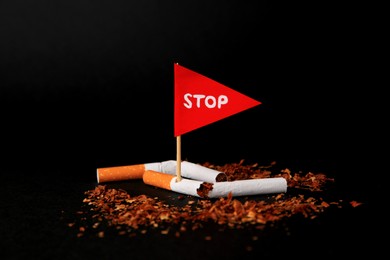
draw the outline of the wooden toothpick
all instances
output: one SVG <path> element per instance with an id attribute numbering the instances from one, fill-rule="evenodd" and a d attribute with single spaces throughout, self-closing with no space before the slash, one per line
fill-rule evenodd
<path id="1" fill-rule="evenodd" d="M 177 150 L 176 159 L 176 176 L 177 174 L 176 182 L 180 182 L 181 180 L 181 137 L 180 135 L 176 137 Z"/>

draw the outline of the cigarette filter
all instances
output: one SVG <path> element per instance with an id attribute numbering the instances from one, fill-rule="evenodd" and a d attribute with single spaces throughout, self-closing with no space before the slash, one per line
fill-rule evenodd
<path id="1" fill-rule="evenodd" d="M 125 166 L 108 167 L 102 168 L 97 168 L 97 183 L 108 182 L 119 181 L 135 179 L 142 179 L 143 174 L 147 170 L 161 170 L 160 163 L 149 163 L 145 164 L 140 164 Z"/>
<path id="2" fill-rule="evenodd" d="M 169 174 L 166 174 L 151 170 L 148 170 L 144 172 L 143 176 L 143 180 L 145 184 L 148 184 L 156 187 L 161 188 L 168 190 L 171 190 L 170 182 L 177 177 L 174 176 Z"/>

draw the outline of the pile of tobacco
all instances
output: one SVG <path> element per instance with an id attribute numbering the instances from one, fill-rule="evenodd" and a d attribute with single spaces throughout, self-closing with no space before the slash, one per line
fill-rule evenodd
<path id="1" fill-rule="evenodd" d="M 91 233 L 103 238 L 108 230 L 114 230 L 116 234 L 133 236 L 137 234 L 143 234 L 152 230 L 164 234 L 171 233 L 178 238 L 182 232 L 199 229 L 209 223 L 215 224 L 222 228 L 230 228 L 241 229 L 250 226 L 257 229 L 263 229 L 266 225 L 298 214 L 305 218 L 313 219 L 330 207 L 342 207 L 342 200 L 334 201 L 325 201 L 322 197 L 308 195 L 283 193 L 266 196 L 266 199 L 256 199 L 249 197 L 239 199 L 235 198 L 230 194 L 226 197 L 212 200 L 184 195 L 180 195 L 179 199 L 188 202 L 183 206 L 176 206 L 168 201 L 163 201 L 156 197 L 150 197 L 146 195 L 132 195 L 122 189 L 109 188 L 105 185 L 97 185 L 95 189 L 86 191 L 83 203 L 82 210 L 78 211 L 79 221 L 71 221 L 68 226 L 77 228 L 77 236 L 80 237 Z M 318 193 L 322 191 L 326 184 L 333 182 L 335 180 L 321 173 L 293 173 L 288 169 L 279 170 L 276 174 L 271 171 L 274 163 L 268 166 L 261 166 L 257 164 L 245 165 L 243 160 L 238 163 L 227 164 L 220 166 L 205 163 L 201 165 L 226 173 L 228 181 L 259 178 L 285 177 L 289 189 L 306 191 Z M 355 207 L 361 204 L 352 200 L 348 205 Z"/>

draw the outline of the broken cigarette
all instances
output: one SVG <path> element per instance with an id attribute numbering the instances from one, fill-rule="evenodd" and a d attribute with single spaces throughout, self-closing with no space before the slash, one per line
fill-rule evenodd
<path id="1" fill-rule="evenodd" d="M 151 185 L 157 187 L 188 195 L 205 198 L 213 198 L 226 197 L 231 192 L 233 196 L 242 196 L 266 194 L 279 193 L 287 192 L 287 180 L 281 177 L 269 178 L 253 179 L 210 183 L 211 187 L 208 191 L 204 189 L 206 182 L 195 180 L 183 179 L 179 182 L 176 181 L 176 177 L 172 175 L 151 170 L 146 170 L 143 175 L 143 180 L 145 184 Z"/>
<path id="2" fill-rule="evenodd" d="M 107 182 L 128 180 L 135 179 L 142 179 L 143 175 L 145 171 L 151 170 L 172 175 L 176 175 L 176 169 L 177 165 L 176 161 L 172 160 L 167 161 L 152 163 L 138 164 L 134 165 L 122 166 L 99 168 L 97 170 L 97 183 Z M 227 181 L 227 177 L 225 173 L 193 163 L 186 161 L 182 161 L 180 165 L 181 165 L 181 176 L 186 178 L 208 182 L 216 182 Z"/>

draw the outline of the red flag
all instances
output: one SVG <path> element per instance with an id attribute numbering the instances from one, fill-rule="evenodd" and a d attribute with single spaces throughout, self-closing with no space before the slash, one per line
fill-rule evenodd
<path id="1" fill-rule="evenodd" d="M 174 68 L 174 137 L 178 136 L 217 121 L 255 106 L 262 103 L 242 94 L 217 82 L 198 73 L 188 69 L 175 63 Z"/>

